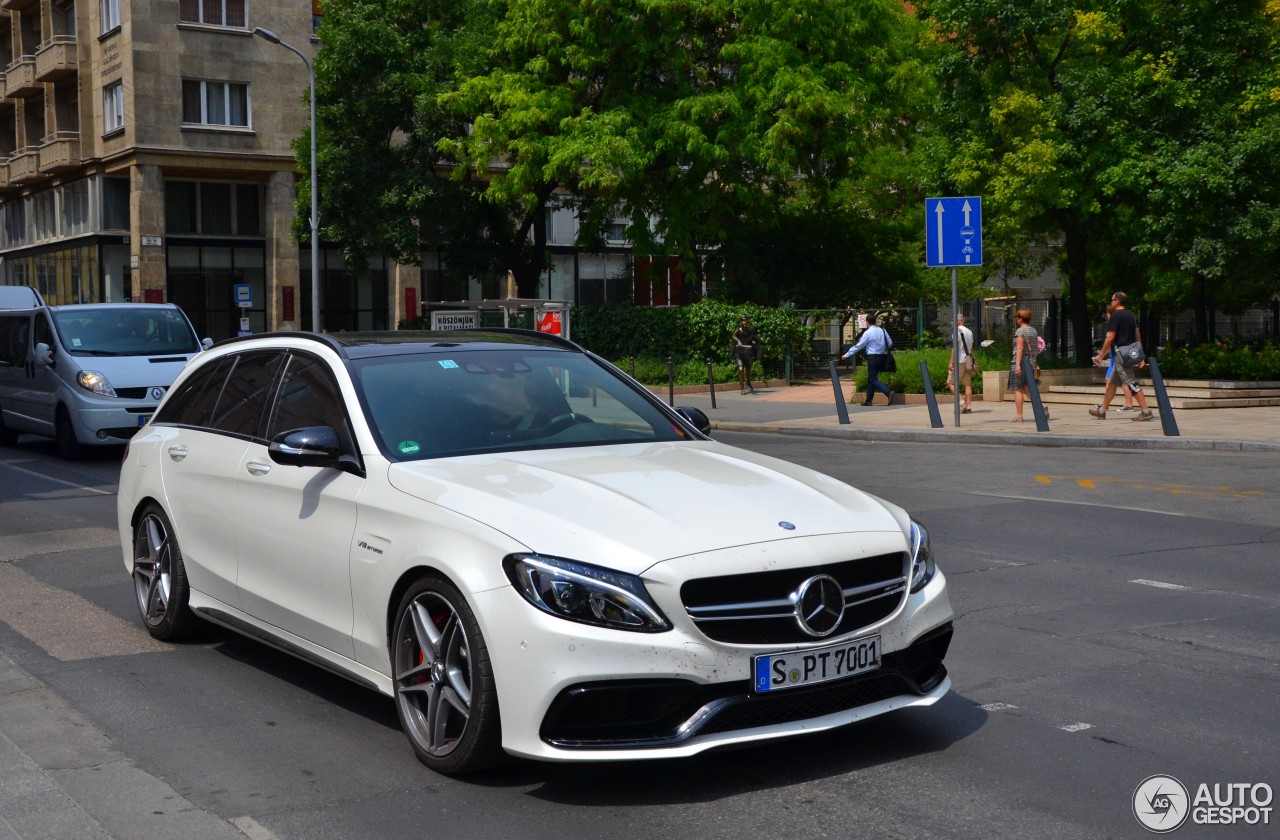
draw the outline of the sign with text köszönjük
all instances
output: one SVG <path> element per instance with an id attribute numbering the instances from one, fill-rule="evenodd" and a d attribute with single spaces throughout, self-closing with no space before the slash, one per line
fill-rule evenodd
<path id="1" fill-rule="evenodd" d="M 926 245 L 927 267 L 956 267 L 977 266 L 982 264 L 982 222 L 981 199 L 977 197 L 943 197 L 926 199 Z"/>

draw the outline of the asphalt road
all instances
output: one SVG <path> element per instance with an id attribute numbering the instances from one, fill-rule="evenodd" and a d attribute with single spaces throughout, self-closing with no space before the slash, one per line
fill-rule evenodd
<path id="1" fill-rule="evenodd" d="M 954 690 L 943 702 L 820 736 L 676 761 L 584 766 L 520 763 L 498 773 L 460 780 L 437 776 L 417 763 L 399 729 L 391 701 L 247 640 L 213 629 L 186 645 L 157 645 L 142 631 L 114 535 L 114 457 L 65 465 L 41 442 L 0 451 L 0 651 L 49 687 L 148 779 L 166 784 L 192 808 L 257 838 L 561 838 L 565 837 L 730 838 L 1148 837 L 1133 815 L 1134 790 L 1148 776 L 1167 773 L 1189 786 L 1280 782 L 1280 575 L 1280 454 L 1138 452 L 931 444 L 880 444 L 720 432 L 720 440 L 816 467 L 910 509 L 928 527 L 958 615 L 949 661 Z M 1194 825 L 1189 820 L 1174 837 L 1274 837 L 1273 826 Z"/>

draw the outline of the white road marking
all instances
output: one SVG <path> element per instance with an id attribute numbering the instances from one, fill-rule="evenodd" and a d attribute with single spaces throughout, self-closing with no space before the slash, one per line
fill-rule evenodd
<path id="1" fill-rule="evenodd" d="M 1102 507 L 1110 509 L 1182 517 L 1188 516 L 1188 514 L 1145 508 L 1121 506 L 1108 503 L 1089 502 L 1076 500 L 1050 499 L 1041 497 L 992 493 L 976 491 L 968 491 L 968 495 L 1014 500 L 1040 502 L 1095 507 Z"/>
<path id="2" fill-rule="evenodd" d="M 1070 724 L 1057 727 L 1060 729 L 1067 732 L 1077 732 L 1093 728 L 1093 725 L 1087 723 L 1079 722 L 1077 723 Z"/>
<path id="3" fill-rule="evenodd" d="M 1014 709 L 1018 709 L 1016 705 L 997 702 L 978 706 L 985 711 L 1000 711 Z"/>
<path id="4" fill-rule="evenodd" d="M 1128 582 L 1142 585 L 1165 589 L 1176 590 L 1191 591 L 1190 587 L 1164 582 L 1142 579 L 1135 579 Z"/>
<path id="5" fill-rule="evenodd" d="M 231 824 L 239 830 L 247 837 L 251 840 L 278 840 L 277 836 L 248 816 L 243 816 L 230 820 Z"/>
<path id="6" fill-rule="evenodd" d="M 75 594 L 42 582 L 10 564 L 0 564 L 0 620 L 57 659 L 67 661 L 171 650 L 170 646 L 152 639 L 138 623 L 125 621 Z M 121 585 L 129 585 L 126 579 Z"/>
<path id="7" fill-rule="evenodd" d="M 86 492 L 109 496 L 115 495 L 115 491 L 107 491 L 52 477 L 42 473 L 24 468 L 11 461 L 0 461 L 0 466 L 31 476 Z"/>

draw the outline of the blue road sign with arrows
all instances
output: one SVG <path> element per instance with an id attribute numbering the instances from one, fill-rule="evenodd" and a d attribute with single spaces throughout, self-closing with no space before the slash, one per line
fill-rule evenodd
<path id="1" fill-rule="evenodd" d="M 980 197 L 943 197 L 926 199 L 926 235 L 927 267 L 953 267 L 976 266 L 982 264 L 982 244 L 981 201 Z"/>

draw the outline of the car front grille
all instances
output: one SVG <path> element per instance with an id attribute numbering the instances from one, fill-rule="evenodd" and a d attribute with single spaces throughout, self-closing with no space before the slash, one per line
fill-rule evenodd
<path id="1" fill-rule="evenodd" d="M 148 398 L 150 387 L 139 387 L 119 388 L 115 389 L 117 397 L 124 399 L 131 399 L 135 400 Z"/>
<path id="2" fill-rule="evenodd" d="M 541 736 L 545 742 L 564 749 L 660 748 L 677 745 L 699 735 L 734 732 L 813 719 L 899 696 L 921 696 L 935 689 L 947 676 L 943 662 L 954 630 L 949 623 L 922 637 L 906 649 L 884 655 L 879 670 L 836 682 L 763 694 L 753 692 L 751 680 L 702 686 L 680 679 L 631 680 L 582 684 L 565 689 L 553 702 L 542 724 Z"/>
<path id="3" fill-rule="evenodd" d="M 816 575 L 825 574 L 837 580 L 844 591 L 845 609 L 841 623 L 827 636 L 834 638 L 859 631 L 891 615 L 907 596 L 908 557 L 903 552 L 798 569 L 695 579 L 680 587 L 683 605 L 699 630 L 709 638 L 722 643 L 752 645 L 810 643 L 815 637 L 801 628 L 796 616 L 795 605 L 797 593 L 803 583 Z"/>

